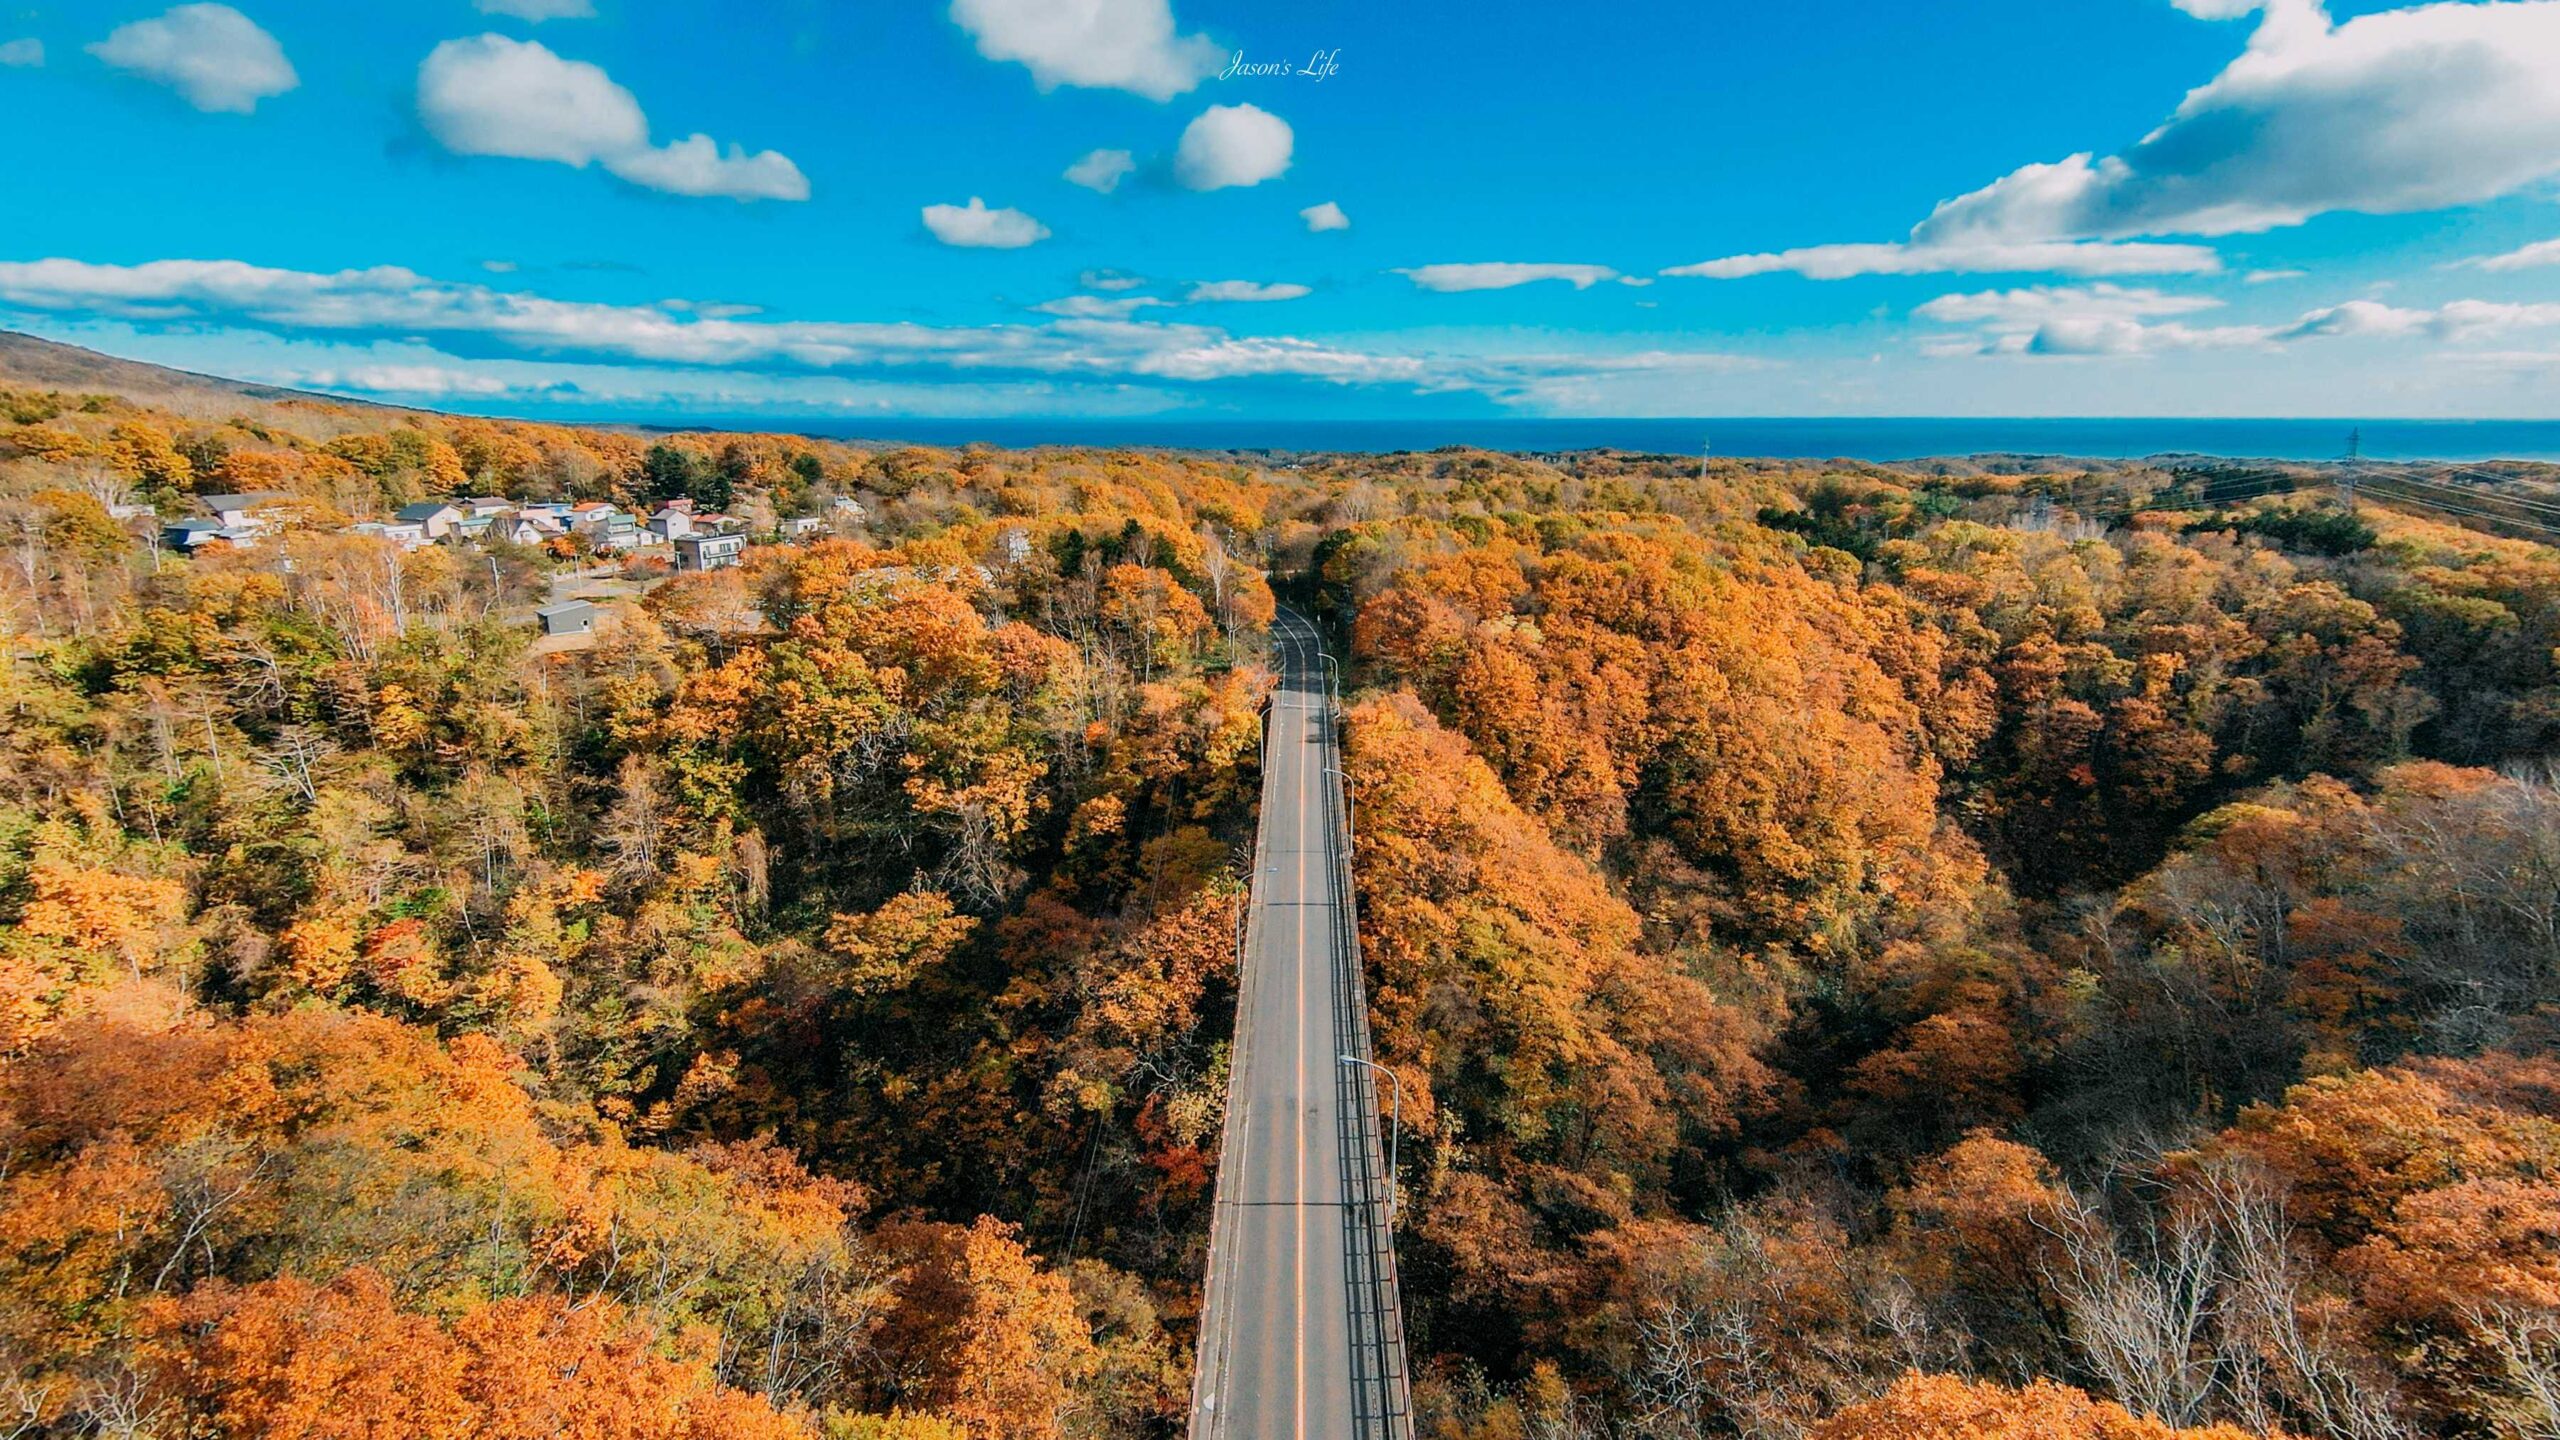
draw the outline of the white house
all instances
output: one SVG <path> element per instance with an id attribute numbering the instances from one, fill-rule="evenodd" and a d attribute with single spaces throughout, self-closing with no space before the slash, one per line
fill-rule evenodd
<path id="1" fill-rule="evenodd" d="M 746 541 L 744 534 L 690 534 L 675 540 L 677 569 L 681 571 L 705 571 L 735 566 L 741 563 Z"/>

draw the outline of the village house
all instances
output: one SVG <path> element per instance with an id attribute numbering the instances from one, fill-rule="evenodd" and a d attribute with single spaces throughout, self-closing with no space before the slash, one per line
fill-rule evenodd
<path id="1" fill-rule="evenodd" d="M 586 502 L 572 507 L 567 522 L 573 532 L 588 536 L 595 549 L 601 551 L 629 549 L 640 543 L 638 519 L 610 502 Z"/>
<path id="2" fill-rule="evenodd" d="M 742 533 L 686 535 L 675 540 L 676 568 L 681 571 L 706 571 L 741 564 L 746 538 Z"/>
<path id="3" fill-rule="evenodd" d="M 394 519 L 388 522 L 375 521 L 359 522 L 349 527 L 348 533 L 368 536 L 389 541 L 407 549 L 414 549 L 430 542 L 421 523 Z"/>
<path id="4" fill-rule="evenodd" d="M 430 500 L 417 502 L 401 507 L 395 514 L 396 523 L 418 526 L 421 533 L 428 542 L 441 540 L 458 526 L 464 517 L 462 510 L 447 501 Z"/>
<path id="5" fill-rule="evenodd" d="M 655 543 L 672 543 L 692 533 L 695 527 L 692 502 L 688 499 L 679 498 L 664 503 L 647 521 L 645 528 Z"/>
<path id="6" fill-rule="evenodd" d="M 490 534 L 508 543 L 523 546 L 539 546 L 566 533 L 564 528 L 549 515 L 532 509 L 526 509 L 493 522 Z"/>

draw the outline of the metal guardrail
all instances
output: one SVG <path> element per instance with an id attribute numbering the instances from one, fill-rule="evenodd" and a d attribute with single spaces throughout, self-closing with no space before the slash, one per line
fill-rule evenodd
<path id="1" fill-rule="evenodd" d="M 1391 1219 L 1394 1175 L 1387 1171 L 1379 1126 L 1380 1108 L 1373 1071 L 1368 1064 L 1337 1065 L 1338 1105 L 1347 1124 L 1343 1129 L 1347 1288 L 1352 1300 L 1354 1433 L 1386 1440 L 1408 1440 L 1412 1433 L 1410 1394 Z M 1328 821 L 1335 833 L 1336 884 L 1340 902 L 1333 910 L 1338 1054 L 1373 1060 L 1353 863 L 1354 832 L 1347 774 L 1339 769 L 1342 710 L 1338 694 L 1329 691 L 1323 712 L 1325 748 L 1337 763 L 1326 786 Z"/>

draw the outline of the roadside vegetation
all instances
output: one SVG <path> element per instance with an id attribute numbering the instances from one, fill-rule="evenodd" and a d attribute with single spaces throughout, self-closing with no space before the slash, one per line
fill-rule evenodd
<path id="1" fill-rule="evenodd" d="M 2531 1437 L 2560 1433 L 2560 783 L 2560 552 L 2370 505 L 2353 518 L 2309 494 L 2171 510 L 2142 468 L 2006 473 L 1461 452 L 1271 462 L 1127 452 L 880 449 L 778 436 L 633 435 L 266 399 L 227 413 L 19 389 L 0 400 L 0 1411 L 22 1436 L 1150 1437 L 1181 1433 L 1220 1116 L 1270 619 L 1285 599 L 1325 624 L 1349 659 L 1348 760 L 1377 1052 L 1404 1082 L 1402 1268 L 1422 1433 L 1429 1437 Z M 456 493 L 637 503 L 685 495 L 751 521 L 857 500 L 860 523 L 606 606 L 589 649 L 538 654 L 518 609 L 577 554 L 480 557 L 346 533 L 345 522 Z M 292 501 L 267 543 L 170 557 L 109 508 L 271 490 Z"/>

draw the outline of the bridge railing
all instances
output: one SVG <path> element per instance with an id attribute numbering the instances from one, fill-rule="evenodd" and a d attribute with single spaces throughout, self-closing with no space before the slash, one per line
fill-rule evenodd
<path id="1" fill-rule="evenodd" d="M 1386 1169 L 1375 1073 L 1368 1063 L 1338 1065 L 1338 1098 L 1345 1123 L 1346 1261 L 1351 1299 L 1356 1435 L 1408 1440 L 1412 1433 L 1409 1381 L 1391 1219 L 1394 1178 Z M 1337 892 L 1333 944 L 1340 1054 L 1366 1063 L 1373 1060 L 1353 861 L 1354 819 L 1347 773 L 1340 765 L 1343 714 L 1338 696 L 1329 692 L 1324 714 L 1326 751 L 1334 760 L 1325 789 Z"/>

